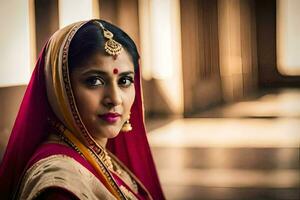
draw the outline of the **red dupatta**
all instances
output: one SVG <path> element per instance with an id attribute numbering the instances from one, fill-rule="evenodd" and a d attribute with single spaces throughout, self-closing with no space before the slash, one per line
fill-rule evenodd
<path id="1" fill-rule="evenodd" d="M 49 90 L 47 94 L 46 79 L 49 71 L 45 70 L 49 57 L 56 57 L 52 60 L 59 63 L 65 55 L 54 51 L 57 46 L 64 51 L 76 32 L 85 22 L 81 22 L 70 25 L 62 30 L 59 30 L 50 40 L 45 48 L 40 53 L 38 61 L 34 70 L 29 84 L 27 88 L 16 119 L 0 168 L 0 192 L 2 199 L 12 199 L 24 171 L 27 163 L 38 147 L 47 137 L 47 118 L 55 116 L 59 118 L 57 110 L 53 109 L 53 104 L 57 103 L 53 98 L 49 98 Z M 109 139 L 107 148 L 127 166 L 140 180 L 148 190 L 154 199 L 164 199 L 163 195 L 151 153 L 149 145 L 147 140 L 144 122 L 140 72 L 138 71 L 135 76 L 135 85 L 136 95 L 134 103 L 131 109 L 131 122 L 133 129 L 130 133 L 121 133 L 113 139 Z M 68 127 L 63 118 L 62 122 Z M 54 67 L 61 67 L 60 64 Z M 53 44 L 55 48 L 50 47 Z"/>

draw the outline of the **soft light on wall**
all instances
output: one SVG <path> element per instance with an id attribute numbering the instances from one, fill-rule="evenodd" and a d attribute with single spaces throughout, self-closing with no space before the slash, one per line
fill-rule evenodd
<path id="1" fill-rule="evenodd" d="M 61 28 L 75 22 L 84 20 L 88 20 L 94 18 L 99 18 L 99 9 L 98 4 L 96 0 L 59 0 L 59 24 L 60 28 Z"/>
<path id="2" fill-rule="evenodd" d="M 218 11 L 219 41 L 220 63 L 220 71 L 222 83 L 223 93 L 225 101 L 231 101 L 242 96 L 243 81 L 242 76 L 243 68 L 242 64 L 241 27 L 240 1 L 218 1 Z"/>
<path id="3" fill-rule="evenodd" d="M 300 19 L 300 0 L 277 0 L 277 60 L 278 68 L 281 73 L 285 75 L 300 75 Z"/>
<path id="4" fill-rule="evenodd" d="M 27 1 L 11 0 L 9 1 L 1 1 L 0 12 L 1 35 L 0 40 L 0 67 L 0 87 L 19 85 L 26 84 L 28 83 L 30 75 L 30 50 L 29 17 L 29 5 Z"/>
<path id="5" fill-rule="evenodd" d="M 152 53 L 153 57 L 152 70 L 152 75 L 154 78 L 161 79 L 168 78 L 172 76 L 174 72 L 173 73 L 173 69 L 175 58 L 173 61 L 173 54 L 175 53 L 172 49 L 172 36 L 173 38 L 172 29 L 172 21 L 171 17 L 172 13 L 172 4 L 171 0 L 152 0 L 151 14 L 152 18 L 151 23 L 151 30 L 152 38 L 151 36 L 152 46 Z"/>
<path id="6" fill-rule="evenodd" d="M 179 0 L 139 0 L 139 11 L 141 51 L 141 60 L 143 77 L 147 80 L 152 79 L 158 80 L 157 81 L 160 91 L 164 96 L 163 98 L 166 100 L 175 113 L 179 114 L 183 112 L 183 90 L 181 50 L 181 35 L 180 12 L 180 4 Z"/>

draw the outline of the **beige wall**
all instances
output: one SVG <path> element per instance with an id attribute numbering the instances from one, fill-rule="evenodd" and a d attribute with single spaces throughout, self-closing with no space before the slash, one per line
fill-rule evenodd
<path id="1" fill-rule="evenodd" d="M 220 103 L 222 100 L 219 63 L 219 53 L 218 18 L 218 0 L 181 0 L 181 22 L 182 44 L 182 64 L 184 93 L 184 111 L 185 115 L 196 113 L 213 105 Z"/>
<path id="2" fill-rule="evenodd" d="M 15 86 L 11 87 L 4 87 L 0 88 L 0 100 L 1 98 L 0 105 L 0 134 L 1 138 L 0 143 L 0 160 L 1 160 L 3 153 L 5 147 L 9 136 L 16 117 L 22 99 L 26 88 L 26 86 Z"/>
<path id="3" fill-rule="evenodd" d="M 257 58 L 256 35 L 255 15 L 254 8 L 254 2 L 250 0 L 219 0 L 218 3 L 219 35 L 220 47 L 220 68 L 222 84 L 223 97 L 226 102 L 231 101 L 240 100 L 256 89 L 257 83 Z"/>
<path id="4" fill-rule="evenodd" d="M 263 0 L 265 1 L 255 0 L 256 23 L 257 35 L 258 71 L 258 81 L 260 87 L 299 87 L 300 83 L 300 76 L 290 76 L 284 75 L 279 73 L 277 62 L 277 57 L 276 53 L 277 49 L 276 42 L 276 5 L 276 0 Z"/>
<path id="5" fill-rule="evenodd" d="M 12 0 L 8 1 L 1 1 L 0 10 L 0 22 L 1 26 L 0 49 L 0 87 L 12 86 L 20 84 L 27 84 L 29 80 L 30 74 L 30 46 L 29 13 L 29 4 L 27 1 Z"/>

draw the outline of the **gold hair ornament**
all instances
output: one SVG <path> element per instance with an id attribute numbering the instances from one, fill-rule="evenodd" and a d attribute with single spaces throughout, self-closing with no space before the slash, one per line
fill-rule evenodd
<path id="1" fill-rule="evenodd" d="M 103 31 L 103 34 L 104 36 L 107 40 L 104 47 L 106 52 L 110 55 L 115 56 L 119 55 L 123 49 L 122 45 L 113 39 L 113 33 L 106 29 L 103 25 L 103 24 L 97 21 L 95 21 L 100 27 Z"/>

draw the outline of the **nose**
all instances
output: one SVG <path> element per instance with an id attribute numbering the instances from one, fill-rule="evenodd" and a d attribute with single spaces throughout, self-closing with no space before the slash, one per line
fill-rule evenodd
<path id="1" fill-rule="evenodd" d="M 120 105 L 122 103 L 121 92 L 117 84 L 112 84 L 106 87 L 106 88 L 104 97 L 102 102 L 105 107 L 111 108 Z"/>

